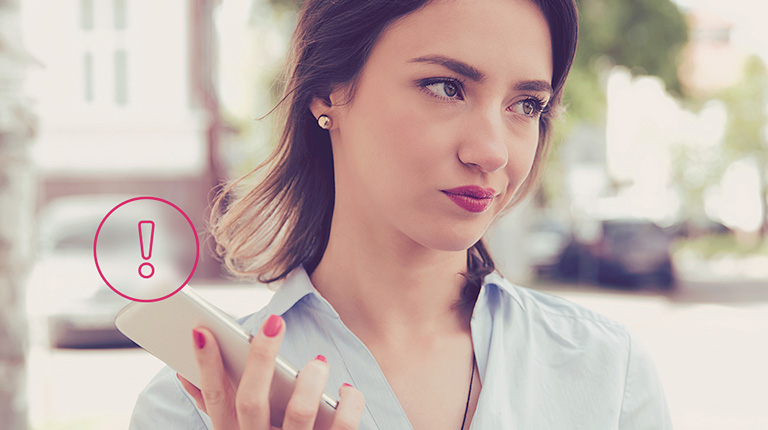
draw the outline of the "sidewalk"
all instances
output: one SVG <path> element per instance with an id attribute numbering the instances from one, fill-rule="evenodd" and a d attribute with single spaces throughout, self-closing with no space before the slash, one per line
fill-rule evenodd
<path id="1" fill-rule="evenodd" d="M 740 257 L 735 255 L 726 255 L 707 260 L 696 258 L 693 254 L 679 253 L 675 258 L 676 269 L 683 279 L 691 281 L 705 281 L 709 282 L 726 281 L 733 282 L 763 280 L 768 281 L 768 255 L 756 255 Z"/>

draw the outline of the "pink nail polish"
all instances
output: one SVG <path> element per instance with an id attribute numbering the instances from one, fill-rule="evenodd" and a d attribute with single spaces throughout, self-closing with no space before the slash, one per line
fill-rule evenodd
<path id="1" fill-rule="evenodd" d="M 318 355 L 315 359 L 321 361 L 325 363 L 327 363 L 327 362 L 326 358 L 322 355 Z"/>
<path id="2" fill-rule="evenodd" d="M 205 345 L 205 338 L 202 332 L 198 331 L 197 329 L 193 329 L 193 336 L 194 342 L 195 344 L 198 349 L 203 349 Z"/>
<path id="3" fill-rule="evenodd" d="M 264 334 L 268 337 L 275 337 L 279 332 L 282 326 L 282 318 L 278 315 L 271 315 L 266 322 L 263 329 Z"/>
<path id="4" fill-rule="evenodd" d="M 353 387 L 351 384 L 345 383 L 342 385 L 345 387 Z"/>

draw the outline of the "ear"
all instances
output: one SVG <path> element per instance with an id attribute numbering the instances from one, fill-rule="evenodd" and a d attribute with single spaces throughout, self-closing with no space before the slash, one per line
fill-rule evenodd
<path id="1" fill-rule="evenodd" d="M 333 110 L 333 107 L 328 105 L 327 102 L 318 97 L 313 97 L 312 101 L 310 104 L 310 110 L 315 119 L 319 118 L 323 114 L 331 116 L 330 111 Z"/>
<path id="2" fill-rule="evenodd" d="M 310 110 L 315 119 L 319 118 L 322 115 L 326 115 L 330 117 L 332 121 L 332 124 L 337 124 L 338 124 L 343 110 L 351 99 L 350 93 L 351 89 L 349 84 L 342 84 L 333 89 L 329 96 L 325 99 L 315 96 L 310 103 Z M 331 126 L 335 129 L 335 125 Z"/>

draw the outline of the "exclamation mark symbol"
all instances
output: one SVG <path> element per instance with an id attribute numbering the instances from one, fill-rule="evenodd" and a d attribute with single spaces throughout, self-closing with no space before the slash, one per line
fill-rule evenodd
<path id="1" fill-rule="evenodd" d="M 147 260 L 151 258 L 155 226 L 154 221 L 144 220 L 138 223 L 140 246 L 142 259 Z M 147 279 L 153 276 L 155 270 L 152 264 L 148 262 L 143 262 L 138 269 L 139 274 L 142 278 Z"/>

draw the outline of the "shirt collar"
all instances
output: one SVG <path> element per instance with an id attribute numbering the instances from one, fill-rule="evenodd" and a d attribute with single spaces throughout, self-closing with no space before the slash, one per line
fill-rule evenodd
<path id="1" fill-rule="evenodd" d="M 473 316 L 479 313 L 488 313 L 489 310 L 496 308 L 503 296 L 507 296 L 523 310 L 525 310 L 524 302 L 521 298 L 517 287 L 502 276 L 500 272 L 494 271 L 484 278 L 483 283 L 473 310 Z"/>
<path id="2" fill-rule="evenodd" d="M 324 297 L 323 298 L 313 285 L 303 265 L 301 265 L 290 272 L 279 286 L 272 299 L 267 306 L 270 313 L 278 315 L 282 315 L 299 302 L 303 301 L 310 306 L 334 318 L 339 318 L 338 314 Z"/>
<path id="3" fill-rule="evenodd" d="M 334 318 L 339 318 L 338 314 L 330 303 L 316 290 L 302 264 L 289 273 L 277 290 L 268 306 L 269 313 L 282 315 L 302 300 L 308 305 Z M 485 276 L 479 296 L 487 300 L 479 300 L 475 307 L 475 311 L 482 307 L 486 307 L 489 303 L 487 303 L 488 294 L 494 295 L 490 290 L 497 290 L 510 296 L 517 302 L 520 307 L 524 307 L 516 288 L 497 271 L 495 271 Z"/>

